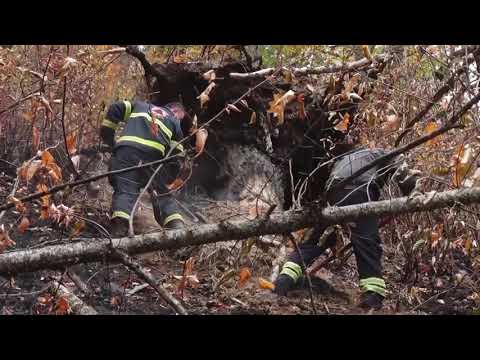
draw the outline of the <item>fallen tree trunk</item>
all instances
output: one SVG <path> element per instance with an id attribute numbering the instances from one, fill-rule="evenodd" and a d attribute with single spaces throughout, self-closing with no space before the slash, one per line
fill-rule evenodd
<path id="1" fill-rule="evenodd" d="M 273 234 L 282 234 L 313 226 L 320 221 L 324 221 L 329 224 L 333 224 L 351 221 L 366 215 L 391 215 L 450 207 L 458 203 L 466 205 L 480 202 L 480 188 L 469 188 L 442 192 L 432 192 L 411 198 L 405 197 L 342 207 L 323 207 L 318 203 L 301 210 L 294 210 L 271 215 L 268 219 L 259 219 L 244 221 L 235 221 L 197 226 L 183 230 L 177 230 L 147 234 L 126 238 L 112 239 L 113 247 L 130 254 L 136 254 L 168 249 L 174 249 L 223 241 L 246 239 L 255 236 Z M 33 249 L 8 252 L 0 255 L 0 275 L 35 271 L 43 269 L 55 269 L 80 263 L 100 261 L 111 256 L 110 239 L 79 239 L 79 241 Z"/>

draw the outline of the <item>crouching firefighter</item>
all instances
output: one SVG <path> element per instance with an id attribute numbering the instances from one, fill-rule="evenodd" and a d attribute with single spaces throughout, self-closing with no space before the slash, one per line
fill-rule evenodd
<path id="1" fill-rule="evenodd" d="M 166 229 L 178 229 L 184 227 L 184 220 L 173 197 L 169 192 L 167 185 L 173 182 L 180 171 L 181 163 L 178 159 L 186 155 L 182 145 L 178 143 L 183 137 L 181 122 L 187 114 L 183 106 L 179 103 L 170 103 L 161 107 L 145 102 L 117 101 L 110 106 L 101 127 L 101 137 L 104 143 L 112 147 L 111 171 L 118 170 L 163 159 L 173 147 L 171 155 L 178 155 L 171 161 L 167 161 L 157 173 L 149 190 L 153 206 L 156 221 Z M 108 179 L 114 190 L 112 202 L 111 232 L 112 236 L 119 237 L 128 235 L 128 226 L 134 205 L 142 189 L 147 183 L 159 164 L 113 175 Z M 125 122 L 124 128 L 117 140 L 113 139 L 120 122 Z"/>
<path id="2" fill-rule="evenodd" d="M 405 197 L 417 188 L 419 170 L 409 170 L 402 154 L 397 158 L 376 166 L 340 188 L 334 186 L 358 170 L 389 152 L 382 149 L 357 149 L 341 156 L 333 165 L 326 187 L 327 200 L 330 205 L 345 206 L 379 200 L 381 190 L 385 183 L 392 180 L 398 184 L 402 193 Z M 353 246 L 359 277 L 359 283 L 362 294 L 359 306 L 366 309 L 380 309 L 386 293 L 386 285 L 382 275 L 381 257 L 382 253 L 379 234 L 379 217 L 371 215 L 359 218 L 352 224 L 350 240 Z M 288 261 L 284 264 L 279 276 L 276 281 L 274 291 L 279 295 L 286 295 L 291 289 L 304 282 L 302 266 L 302 257 L 306 267 L 310 266 L 314 261 L 318 257 L 328 249 L 334 246 L 336 242 L 335 232 L 328 235 L 322 245 L 317 244 L 321 236 L 328 226 L 320 223 L 315 226 L 305 241 L 299 245 L 300 254 L 295 251 L 288 257 Z"/>

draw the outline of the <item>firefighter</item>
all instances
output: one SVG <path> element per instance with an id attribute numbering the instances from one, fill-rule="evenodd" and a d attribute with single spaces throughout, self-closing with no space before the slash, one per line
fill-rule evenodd
<path id="1" fill-rule="evenodd" d="M 409 169 L 402 155 L 390 161 L 376 166 L 340 188 L 330 192 L 339 182 L 353 174 L 354 172 L 389 152 L 382 149 L 357 149 L 339 157 L 333 166 L 325 188 L 329 204 L 337 206 L 353 205 L 378 200 L 380 196 L 380 191 L 385 183 L 392 180 L 398 184 L 403 195 L 408 195 L 417 187 L 419 171 Z M 350 240 L 353 246 L 359 277 L 359 283 L 362 294 L 359 306 L 366 309 L 380 309 L 386 293 L 386 285 L 382 275 L 381 257 L 382 253 L 379 234 L 379 220 L 377 216 L 364 216 L 355 221 L 352 225 Z M 329 225 L 319 223 L 313 230 L 304 242 L 299 245 L 300 253 L 294 251 L 289 257 L 275 283 L 275 293 L 281 296 L 287 295 L 288 291 L 304 282 L 302 263 L 302 257 L 306 267 L 310 266 L 323 252 L 336 244 L 336 237 L 334 232 L 327 236 L 321 245 L 317 244 L 321 236 Z"/>
<path id="2" fill-rule="evenodd" d="M 151 196 L 156 221 L 165 228 L 170 229 L 184 228 L 184 220 L 173 197 L 167 187 L 178 176 L 181 161 L 175 160 L 180 156 L 185 156 L 185 152 L 180 142 L 183 138 L 181 122 L 187 114 L 182 104 L 176 102 L 167 104 L 161 107 L 145 102 L 117 101 L 110 106 L 103 121 L 100 134 L 104 143 L 112 148 L 111 170 L 117 170 L 162 159 L 173 149 L 171 155 L 177 155 L 176 159 L 162 164 L 162 167 L 156 176 L 149 191 Z M 145 187 L 158 165 L 136 169 L 130 171 L 112 175 L 109 179 L 114 189 L 112 204 L 111 231 L 113 236 L 118 237 L 125 236 L 128 232 L 128 225 L 133 207 L 140 193 L 141 188 Z M 125 122 L 124 129 L 115 142 L 115 132 L 121 122 Z"/>

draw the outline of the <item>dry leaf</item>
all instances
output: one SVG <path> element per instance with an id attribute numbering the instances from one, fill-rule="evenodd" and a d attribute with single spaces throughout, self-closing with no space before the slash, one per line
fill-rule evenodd
<path id="1" fill-rule="evenodd" d="M 369 47 L 368 45 L 362 45 L 362 48 L 364 56 L 370 61 L 373 61 L 373 58 L 370 52 Z"/>
<path id="2" fill-rule="evenodd" d="M 249 268 L 245 267 L 241 269 L 239 274 L 240 280 L 239 278 L 238 286 L 239 288 L 243 288 L 248 280 L 251 276 L 251 272 Z"/>
<path id="3" fill-rule="evenodd" d="M 55 160 L 52 155 L 47 151 L 49 150 L 45 150 L 44 152 L 43 150 L 41 157 L 42 165 L 48 169 L 49 169 L 49 175 L 51 176 L 55 183 L 59 182 L 62 178 L 62 173 L 60 167 L 56 164 Z"/>
<path id="4" fill-rule="evenodd" d="M 299 104 L 299 115 L 298 113 L 299 119 L 304 120 L 306 116 L 304 100 L 304 94 L 302 93 L 297 96 L 297 101 Z"/>
<path id="5" fill-rule="evenodd" d="M 275 289 L 275 285 L 271 282 L 264 279 L 260 277 L 259 279 L 258 277 L 258 283 L 260 288 L 263 289 L 268 289 L 273 291 Z"/>
<path id="6" fill-rule="evenodd" d="M 350 121 L 350 117 L 349 113 L 345 113 L 343 119 L 336 125 L 335 125 L 334 129 L 341 132 L 346 133 L 348 130 L 348 126 Z"/>
<path id="7" fill-rule="evenodd" d="M 216 74 L 214 70 L 209 70 L 202 75 L 204 79 L 210 82 L 214 81 L 216 78 Z"/>
<path id="8" fill-rule="evenodd" d="M 196 98 L 200 100 L 200 105 L 202 109 L 206 103 L 210 100 L 210 93 L 212 90 L 216 85 L 213 81 L 212 83 L 211 82 L 207 87 L 207 88 Z"/>
<path id="9" fill-rule="evenodd" d="M 35 114 L 33 112 L 29 111 L 27 112 L 25 112 L 21 114 L 24 119 L 28 121 L 32 121 L 32 123 L 35 118 Z"/>
<path id="10" fill-rule="evenodd" d="M 72 310 L 71 309 L 68 300 L 63 297 L 60 297 L 56 304 L 56 314 L 59 315 L 65 315 L 71 313 Z"/>
<path id="11" fill-rule="evenodd" d="M 238 109 L 235 105 L 231 104 L 227 104 L 226 109 L 225 109 L 228 114 L 230 114 L 230 110 L 232 110 L 236 112 L 240 112 L 242 111 Z"/>
<path id="12" fill-rule="evenodd" d="M 38 169 L 40 168 L 42 163 L 41 160 L 33 160 L 35 161 L 25 162 L 17 171 L 18 177 L 22 180 L 26 181 L 30 181 L 33 177 Z"/>
<path id="13" fill-rule="evenodd" d="M 119 306 L 121 304 L 121 300 L 120 297 L 116 296 L 113 296 L 110 301 L 110 305 L 113 306 Z"/>
<path id="14" fill-rule="evenodd" d="M 462 185 L 463 180 L 472 167 L 473 155 L 472 150 L 470 144 L 464 146 L 462 145 L 456 155 L 453 156 L 453 164 L 454 168 L 453 181 L 454 186 L 458 187 Z"/>
<path id="15" fill-rule="evenodd" d="M 272 113 L 278 118 L 278 125 L 282 125 L 284 122 L 284 111 L 287 104 L 296 98 L 294 91 L 290 90 L 284 94 L 274 94 L 274 98 L 269 104 L 270 107 L 267 112 Z"/>
<path id="16" fill-rule="evenodd" d="M 7 248 L 16 244 L 9 236 L 8 232 L 5 228 L 4 224 L 3 223 L 0 227 L 0 253 L 3 253 Z"/>
<path id="17" fill-rule="evenodd" d="M 195 134 L 196 139 L 195 142 L 196 149 L 197 155 L 199 155 L 203 152 L 208 136 L 208 131 L 205 129 L 199 129 Z"/>
<path id="18" fill-rule="evenodd" d="M 6 199 L 10 202 L 14 203 L 17 211 L 21 212 L 19 213 L 23 213 L 27 210 L 26 209 L 23 203 L 18 199 L 12 196 L 10 196 Z"/>
<path id="19" fill-rule="evenodd" d="M 167 185 L 167 188 L 171 191 L 176 190 L 182 186 L 183 186 L 184 182 L 181 178 L 176 178 L 171 184 Z"/>
<path id="20" fill-rule="evenodd" d="M 46 99 L 44 98 L 46 97 L 41 96 L 39 99 L 41 103 L 44 107 L 46 112 L 47 119 L 49 119 L 49 120 L 53 118 L 53 111 L 48 100 Z"/>
<path id="21" fill-rule="evenodd" d="M 398 130 L 400 127 L 400 118 L 396 115 L 394 114 L 386 116 L 387 120 L 382 126 L 382 131 L 385 132 L 392 132 Z"/>
<path id="22" fill-rule="evenodd" d="M 193 134 L 198 128 L 198 121 L 196 113 L 193 118 L 191 129 L 190 128 L 190 133 Z"/>
<path id="23" fill-rule="evenodd" d="M 77 63 L 77 62 L 74 58 L 68 57 L 66 57 L 64 63 L 61 68 L 59 74 L 60 77 L 66 75 L 70 69 L 74 67 Z"/>
<path id="24" fill-rule="evenodd" d="M 73 226 L 73 228 L 69 236 L 70 239 L 76 238 L 77 236 L 81 234 L 85 227 L 85 223 L 84 221 L 80 219 L 81 220 L 77 220 Z"/>
<path id="25" fill-rule="evenodd" d="M 437 130 L 438 128 L 438 126 L 436 122 L 434 121 L 429 121 L 425 127 L 424 130 L 425 135 L 427 135 Z M 437 137 L 427 141 L 426 146 L 430 146 L 434 145 L 439 141 L 439 137 Z"/>
<path id="26" fill-rule="evenodd" d="M 349 97 L 349 93 L 350 95 L 352 93 L 355 86 L 357 85 L 360 78 L 360 74 L 356 74 L 350 78 L 345 85 L 345 87 L 341 94 L 341 98 L 346 101 Z"/>
<path id="27" fill-rule="evenodd" d="M 30 225 L 30 222 L 27 217 L 23 217 L 18 227 L 19 232 L 22 233 L 26 231 Z"/>
<path id="28" fill-rule="evenodd" d="M 251 115 L 251 116 L 250 120 L 249 125 L 254 126 L 256 123 L 256 113 L 254 110 Z"/>
<path id="29" fill-rule="evenodd" d="M 38 149 L 40 144 L 40 133 L 38 129 L 34 126 L 33 125 L 32 132 L 32 148 L 34 152 L 37 152 Z"/>
<path id="30" fill-rule="evenodd" d="M 66 141 L 68 153 L 71 155 L 73 155 L 77 152 L 76 143 L 76 135 L 75 133 L 71 133 L 71 134 L 67 136 Z"/>
<path id="31" fill-rule="evenodd" d="M 49 218 L 50 199 L 50 195 L 46 195 L 42 197 L 41 196 L 42 204 L 40 219 L 45 220 Z M 36 188 L 37 192 L 44 192 L 48 191 L 47 185 L 43 184 L 38 184 Z"/>

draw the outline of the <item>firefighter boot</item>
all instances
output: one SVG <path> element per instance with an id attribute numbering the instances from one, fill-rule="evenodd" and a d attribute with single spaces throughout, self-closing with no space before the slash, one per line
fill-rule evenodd
<path id="1" fill-rule="evenodd" d="M 167 230 L 171 230 L 184 229 L 185 227 L 185 225 L 183 221 L 179 219 L 175 219 L 170 221 L 165 225 L 165 229 Z"/>
<path id="2" fill-rule="evenodd" d="M 359 307 L 364 309 L 367 310 L 373 309 L 374 310 L 380 310 L 382 307 L 382 305 L 384 297 L 381 295 L 377 293 L 371 291 L 367 291 L 361 295 L 361 299 L 360 302 Z"/>
<path id="3" fill-rule="evenodd" d="M 112 237 L 115 238 L 124 237 L 128 235 L 129 224 L 127 220 L 123 218 L 117 217 L 116 217 L 111 220 L 111 230 L 110 232 Z"/>

